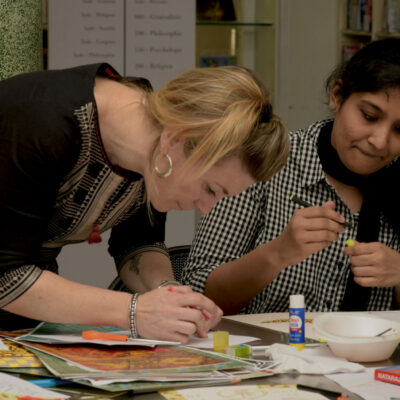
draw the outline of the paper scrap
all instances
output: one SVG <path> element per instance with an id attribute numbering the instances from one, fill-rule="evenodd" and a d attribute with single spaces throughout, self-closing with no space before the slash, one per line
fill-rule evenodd
<path id="1" fill-rule="evenodd" d="M 70 397 L 70 396 L 54 392 L 40 387 L 27 381 L 13 376 L 5 373 L 0 372 L 0 398 L 6 398 L 12 400 L 14 395 L 17 400 L 19 397 L 23 397 L 27 396 L 44 399 L 66 399 Z"/>
<path id="2" fill-rule="evenodd" d="M 400 397 L 400 386 L 393 384 L 380 381 L 374 379 L 374 372 L 377 367 L 372 368 L 367 368 L 366 372 L 338 374 L 330 374 L 325 376 L 339 384 L 346 389 L 360 396 L 365 400 L 380 400 Z"/>
<path id="3" fill-rule="evenodd" d="M 307 391 L 299 390 L 293 385 L 234 385 L 230 386 L 221 386 L 211 387 L 160 391 L 159 393 L 168 400 L 224 400 L 228 399 L 233 400 L 286 400 L 290 398 L 290 400 L 328 400 L 327 397 L 317 393 Z"/>
<path id="4" fill-rule="evenodd" d="M 194 347 L 200 349 L 213 349 L 213 332 L 208 332 L 208 338 L 200 338 L 194 335 L 191 336 L 189 342 L 185 346 Z M 259 338 L 247 336 L 231 335 L 230 333 L 229 338 L 229 346 L 242 344 L 254 341 L 259 340 Z"/>

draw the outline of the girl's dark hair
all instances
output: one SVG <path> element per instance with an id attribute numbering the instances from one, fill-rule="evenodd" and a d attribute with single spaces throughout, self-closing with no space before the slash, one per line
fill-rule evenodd
<path id="1" fill-rule="evenodd" d="M 340 89 L 338 94 L 341 95 L 341 101 L 344 102 L 352 93 L 363 92 L 375 92 L 387 89 L 396 88 L 400 88 L 400 38 L 388 38 L 380 40 L 374 41 L 363 47 L 349 60 L 336 68 L 329 77 L 326 82 L 326 88 L 328 95 L 334 83 L 339 80 L 341 81 Z"/>
<path id="2" fill-rule="evenodd" d="M 326 82 L 326 88 L 328 96 L 334 83 L 340 80 L 338 91 L 342 104 L 352 93 L 367 92 L 373 93 L 390 89 L 400 89 L 400 38 L 388 38 L 374 41 L 359 50 L 352 58 L 335 69 Z M 377 197 L 376 201 L 379 205 L 382 212 L 394 227 L 396 233 L 400 236 L 400 210 L 396 193 L 396 186 L 392 182 L 397 182 L 400 172 L 400 156 L 390 164 L 374 174 L 377 185 L 375 192 Z"/>

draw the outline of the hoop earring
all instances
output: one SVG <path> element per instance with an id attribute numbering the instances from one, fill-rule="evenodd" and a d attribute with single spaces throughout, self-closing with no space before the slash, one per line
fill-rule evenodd
<path id="1" fill-rule="evenodd" d="M 329 106 L 329 109 L 333 112 L 337 111 L 336 110 L 336 106 L 332 104 L 333 105 Z"/>
<path id="2" fill-rule="evenodd" d="M 157 165 L 160 157 L 161 155 L 161 153 L 156 157 L 155 162 L 154 169 L 157 175 L 162 178 L 166 178 L 167 177 L 171 174 L 172 170 L 172 161 L 171 157 L 167 154 L 165 154 L 166 159 L 167 158 L 169 165 L 168 169 L 165 171 L 164 172 L 160 171 Z"/>

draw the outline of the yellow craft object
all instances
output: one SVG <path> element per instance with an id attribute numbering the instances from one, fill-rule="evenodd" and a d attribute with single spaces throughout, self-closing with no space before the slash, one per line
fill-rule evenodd
<path id="1" fill-rule="evenodd" d="M 229 345 L 229 332 L 225 331 L 215 331 L 213 334 L 213 348 L 215 352 L 219 352 L 224 353 L 226 352 L 226 349 Z"/>

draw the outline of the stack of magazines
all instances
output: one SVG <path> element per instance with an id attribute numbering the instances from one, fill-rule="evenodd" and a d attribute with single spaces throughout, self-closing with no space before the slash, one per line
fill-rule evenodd
<path id="1" fill-rule="evenodd" d="M 102 393 L 116 394 L 148 392 L 171 388 L 223 385 L 235 383 L 245 379 L 267 376 L 275 373 L 268 366 L 268 362 L 258 364 L 252 361 L 187 346 L 183 346 L 173 342 L 155 341 L 143 339 L 128 339 L 128 332 L 121 331 L 114 327 L 97 327 L 81 325 L 42 323 L 34 330 L 23 334 L 12 332 L 0 332 L 3 342 L 9 346 L 8 355 L 15 356 L 12 363 L 0 363 L 0 370 L 13 375 L 17 374 L 27 379 L 35 381 L 46 378 L 54 378 L 65 384 L 57 386 L 56 390 L 65 393 L 76 391 L 84 392 L 87 388 Z M 88 333 L 95 333 L 94 337 L 86 338 Z"/>

